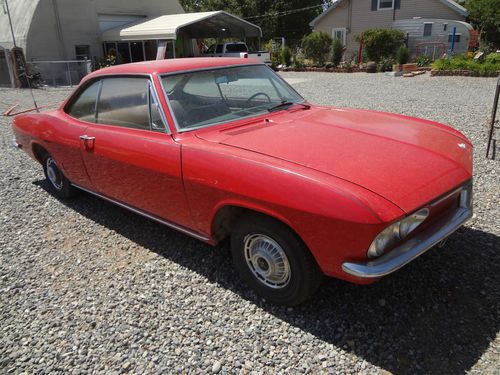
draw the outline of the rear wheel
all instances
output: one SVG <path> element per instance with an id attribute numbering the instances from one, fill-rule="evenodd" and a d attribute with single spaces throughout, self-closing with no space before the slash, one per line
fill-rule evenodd
<path id="1" fill-rule="evenodd" d="M 69 180 L 67 179 L 59 168 L 55 161 L 51 156 L 47 154 L 43 160 L 43 167 L 45 175 L 49 183 L 49 188 L 51 193 L 59 198 L 63 199 L 67 199 L 72 197 L 76 194 L 76 190 L 71 184 Z"/>
<path id="2" fill-rule="evenodd" d="M 282 223 L 266 216 L 256 214 L 243 217 L 237 224 L 231 236 L 231 247 L 234 263 L 242 278 L 261 296 L 274 303 L 286 305 L 296 305 L 302 303 L 314 293 L 321 283 L 322 275 L 314 259 L 305 245 L 291 229 Z"/>

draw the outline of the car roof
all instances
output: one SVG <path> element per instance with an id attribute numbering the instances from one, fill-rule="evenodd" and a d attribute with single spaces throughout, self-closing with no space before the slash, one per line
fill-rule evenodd
<path id="1" fill-rule="evenodd" d="M 249 58 L 223 58 L 203 57 L 201 58 L 183 58 L 159 60 L 148 61 L 118 65 L 98 70 L 87 76 L 85 80 L 104 75 L 127 74 L 150 74 L 173 73 L 178 71 L 195 70 L 200 70 L 210 68 L 229 67 L 234 66 L 254 64 L 263 64 L 261 61 Z"/>

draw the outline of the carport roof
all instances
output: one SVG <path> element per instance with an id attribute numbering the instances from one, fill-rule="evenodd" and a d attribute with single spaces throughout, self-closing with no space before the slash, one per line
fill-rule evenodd
<path id="1" fill-rule="evenodd" d="M 102 35 L 103 41 L 135 40 L 156 39 L 176 39 L 180 31 L 192 38 L 249 37 L 259 37 L 263 35 L 260 27 L 242 19 L 223 11 L 206 12 L 164 15 L 159 17 L 136 21 L 130 24 L 109 30 L 105 31 Z"/>

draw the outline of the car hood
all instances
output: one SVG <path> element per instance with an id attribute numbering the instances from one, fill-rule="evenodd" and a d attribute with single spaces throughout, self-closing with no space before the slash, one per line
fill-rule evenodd
<path id="1" fill-rule="evenodd" d="M 326 107 L 313 107 L 309 110 L 296 108 L 271 114 L 266 118 L 254 123 L 220 129 L 206 129 L 196 135 L 202 139 L 267 155 L 317 170 L 358 185 L 387 199 L 405 211 L 410 212 L 449 190 L 454 188 L 471 177 L 472 169 L 472 145 L 462 134 L 452 128 L 425 120 L 380 112 Z"/>

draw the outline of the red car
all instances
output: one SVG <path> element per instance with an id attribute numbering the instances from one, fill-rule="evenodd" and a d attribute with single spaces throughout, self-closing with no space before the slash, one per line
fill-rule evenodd
<path id="1" fill-rule="evenodd" d="M 15 145 L 41 163 L 53 193 L 60 198 L 70 198 L 76 191 L 83 190 L 213 245 L 227 239 L 230 243 L 235 265 L 244 280 L 266 299 L 276 303 L 294 305 L 314 294 L 324 275 L 365 285 L 395 271 L 447 237 L 471 217 L 472 145 L 460 132 L 435 122 L 388 113 L 311 105 L 271 69 L 252 59 L 225 59 L 195 58 L 129 64 L 103 69 L 87 76 L 72 95 L 57 110 L 17 116 L 14 120 Z"/>

